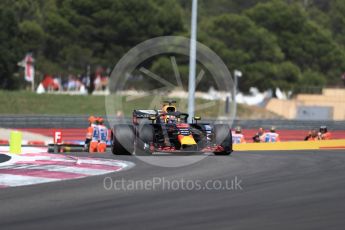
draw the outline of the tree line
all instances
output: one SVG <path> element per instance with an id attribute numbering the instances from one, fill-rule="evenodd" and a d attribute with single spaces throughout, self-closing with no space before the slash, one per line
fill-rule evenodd
<path id="1" fill-rule="evenodd" d="M 340 77 L 345 70 L 345 1 L 340 0 L 199 0 L 198 31 L 198 41 L 210 47 L 220 56 L 230 70 L 239 69 L 244 75 L 240 82 L 239 88 L 246 92 L 252 85 L 262 90 L 277 87 L 287 90 L 303 87 L 321 87 L 327 85 L 335 86 L 341 83 Z M 32 52 L 36 60 L 36 70 L 41 74 L 84 74 L 88 65 L 94 66 L 113 67 L 120 58 L 131 48 L 141 42 L 154 37 L 168 35 L 189 36 L 191 1 L 181 0 L 59 0 L 1 0 L 0 5 L 0 88 L 7 89 L 19 89 L 23 81 L 17 64 L 28 51 Z M 151 70 L 162 74 L 167 73 L 170 63 L 166 57 L 161 57 L 147 64 Z M 188 75 L 188 61 L 182 57 L 180 69 L 182 75 Z"/>

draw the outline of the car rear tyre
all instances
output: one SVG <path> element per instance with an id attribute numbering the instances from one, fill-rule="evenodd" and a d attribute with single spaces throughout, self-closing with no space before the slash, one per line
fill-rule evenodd
<path id="1" fill-rule="evenodd" d="M 150 149 L 150 144 L 153 143 L 154 139 L 154 128 L 153 126 L 148 124 L 145 124 L 138 128 L 137 135 L 137 137 L 135 149 L 135 154 L 139 156 L 147 156 L 152 155 L 152 153 Z"/>
<path id="2" fill-rule="evenodd" d="M 115 125 L 113 131 L 113 140 L 112 147 L 111 149 L 113 154 L 118 155 L 131 155 L 134 151 L 134 140 L 135 138 L 133 126 L 131 125 L 119 124 L 121 125 Z"/>

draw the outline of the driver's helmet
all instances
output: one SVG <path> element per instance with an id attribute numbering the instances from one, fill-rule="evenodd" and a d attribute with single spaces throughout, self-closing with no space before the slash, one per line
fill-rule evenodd
<path id="1" fill-rule="evenodd" d="M 176 116 L 171 115 L 167 115 L 165 119 L 165 120 L 167 124 L 171 124 L 176 123 L 177 119 L 176 120 Z"/>
<path id="2" fill-rule="evenodd" d="M 162 109 L 163 112 L 169 113 L 176 112 L 176 107 L 172 105 L 164 105 Z"/>

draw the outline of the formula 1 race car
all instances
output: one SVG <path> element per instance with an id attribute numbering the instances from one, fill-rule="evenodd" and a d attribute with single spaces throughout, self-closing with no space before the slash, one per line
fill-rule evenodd
<path id="1" fill-rule="evenodd" d="M 170 100 L 164 102 L 162 110 L 133 110 L 133 124 L 118 124 L 113 127 L 112 134 L 112 153 L 118 155 L 130 155 L 135 152 L 136 155 L 150 155 L 155 152 L 174 152 L 193 153 L 212 152 L 216 155 L 230 155 L 232 151 L 232 135 L 229 125 L 221 124 L 199 123 L 200 117 L 194 117 L 191 124 L 187 123 L 188 114 L 176 111 L 175 101 Z"/>

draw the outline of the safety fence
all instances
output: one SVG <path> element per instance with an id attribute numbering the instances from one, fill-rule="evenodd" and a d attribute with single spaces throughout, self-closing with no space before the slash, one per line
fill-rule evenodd
<path id="1" fill-rule="evenodd" d="M 0 127 L 5 128 L 75 128 L 84 128 L 88 126 L 88 116 L 84 115 L 70 115 L 66 116 L 46 115 L 0 115 Z M 277 129 L 284 130 L 309 130 L 315 128 L 317 128 L 322 125 L 326 125 L 330 130 L 345 130 L 345 121 L 318 121 L 312 120 L 308 121 L 304 120 L 235 120 L 232 125 L 233 127 L 240 126 L 244 129 L 256 129 L 260 127 L 267 129 L 274 125 Z M 115 117 L 108 117 L 108 119 L 105 119 L 108 126 L 117 122 L 125 122 L 130 123 L 131 119 L 129 118 L 120 120 L 114 116 Z M 213 120 L 205 120 L 205 122 L 216 122 Z"/>

